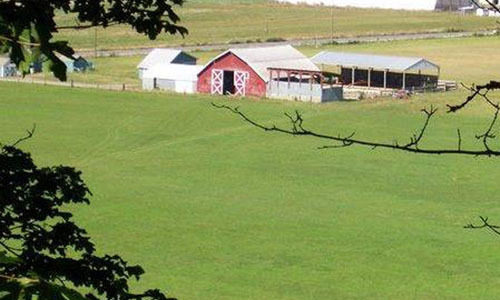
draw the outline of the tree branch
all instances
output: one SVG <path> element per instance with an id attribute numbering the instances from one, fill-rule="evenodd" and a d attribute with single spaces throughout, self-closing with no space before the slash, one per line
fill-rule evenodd
<path id="1" fill-rule="evenodd" d="M 482 223 L 483 224 L 477 225 L 473 225 L 472 223 L 465 226 L 464 227 L 464 228 L 469 229 L 488 229 L 495 233 L 495 234 L 500 235 L 500 226 L 490 224 L 489 222 L 488 224 L 488 217 L 483 217 L 481 216 L 479 217 Z"/>
<path id="2" fill-rule="evenodd" d="M 461 137 L 459 137 L 459 144 L 457 149 L 424 149 L 419 146 L 425 134 L 431 119 L 435 114 L 437 110 L 432 107 L 428 110 L 423 108 L 422 112 L 426 115 L 426 119 L 419 134 L 414 134 L 409 143 L 401 145 L 396 142 L 390 143 L 376 142 L 354 138 L 355 132 L 347 136 L 338 135 L 336 136 L 319 133 L 306 129 L 303 124 L 303 118 L 297 111 L 294 117 L 286 114 L 292 124 L 290 129 L 281 128 L 274 125 L 266 126 L 253 120 L 244 113 L 239 110 L 239 107 L 233 107 L 211 103 L 215 108 L 227 110 L 239 116 L 246 122 L 265 131 L 276 132 L 297 136 L 308 136 L 326 140 L 329 140 L 340 143 L 336 145 L 319 147 L 319 149 L 325 149 L 349 147 L 355 145 L 369 147 L 373 149 L 380 148 L 390 149 L 419 154 L 427 154 L 440 155 L 449 154 L 479 156 L 500 156 L 500 151 L 492 150 L 489 146 L 482 150 L 465 150 L 461 148 Z M 491 131 L 489 128 L 485 134 L 491 139 Z M 496 118 L 493 120 L 496 122 Z"/>
<path id="3" fill-rule="evenodd" d="M 10 146 L 16 147 L 14 146 L 16 146 L 22 142 L 31 138 L 32 138 L 35 132 L 36 128 L 36 124 L 33 124 L 33 126 L 31 130 L 27 130 L 26 132 L 27 134 L 26 136 L 19 139 Z"/>

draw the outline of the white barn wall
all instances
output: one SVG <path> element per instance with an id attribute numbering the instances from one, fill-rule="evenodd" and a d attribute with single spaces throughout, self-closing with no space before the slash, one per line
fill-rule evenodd
<path id="1" fill-rule="evenodd" d="M 322 5 L 344 7 L 373 8 L 390 9 L 413 10 L 426 10 L 430 11 L 436 9 L 437 0 L 276 0 L 279 2 L 297 4 L 318 5 Z"/>

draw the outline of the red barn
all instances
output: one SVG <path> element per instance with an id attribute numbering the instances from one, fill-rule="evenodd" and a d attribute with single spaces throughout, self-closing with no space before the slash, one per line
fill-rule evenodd
<path id="1" fill-rule="evenodd" d="M 262 97 L 266 96 L 267 86 L 270 80 L 270 73 L 269 68 L 311 71 L 319 71 L 316 65 L 311 62 L 308 58 L 290 45 L 282 46 L 236 49 L 230 49 L 211 60 L 198 74 L 198 81 L 197 88 L 199 93 L 224 94 L 228 94 L 244 96 L 248 95 L 253 96 Z"/>

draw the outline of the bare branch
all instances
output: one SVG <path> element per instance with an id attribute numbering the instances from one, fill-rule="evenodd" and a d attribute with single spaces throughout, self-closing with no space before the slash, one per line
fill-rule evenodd
<path id="1" fill-rule="evenodd" d="M 490 0 L 485 0 L 495 11 L 500 12 L 500 8 Z M 481 7 L 481 5 L 476 1 L 478 0 L 471 0 L 471 2 L 473 2 L 476 6 Z"/>
<path id="2" fill-rule="evenodd" d="M 496 151 L 486 146 L 484 150 L 467 150 L 461 149 L 461 136 L 460 139 L 460 145 L 458 149 L 422 149 L 419 145 L 423 138 L 431 119 L 436 114 L 436 109 L 431 107 L 429 110 L 425 109 L 421 111 L 427 116 L 423 126 L 418 135 L 414 135 L 409 143 L 401 146 L 396 140 L 393 144 L 388 143 L 376 142 L 354 138 L 354 133 L 348 136 L 337 135 L 337 136 L 319 133 L 306 129 L 303 124 L 303 118 L 297 111 L 294 117 L 286 114 L 292 124 L 291 129 L 280 128 L 275 125 L 266 126 L 251 119 L 247 115 L 240 111 L 238 107 L 233 107 L 211 103 L 215 108 L 227 110 L 237 115 L 250 124 L 265 131 L 277 132 L 297 136 L 308 136 L 326 140 L 334 141 L 340 143 L 337 145 L 323 146 L 318 149 L 342 148 L 356 145 L 369 147 L 373 149 L 380 148 L 391 149 L 420 154 L 427 154 L 440 155 L 449 154 L 479 156 L 500 156 L 500 151 Z M 489 140 L 492 135 L 490 129 L 486 133 Z"/>
<path id="3" fill-rule="evenodd" d="M 26 133 L 27 133 L 26 136 L 23 137 L 19 139 L 10 146 L 16 147 L 14 146 L 16 146 L 22 142 L 29 139 L 34 135 L 36 128 L 36 124 L 33 124 L 33 126 L 31 130 L 27 130 Z"/>
<path id="4" fill-rule="evenodd" d="M 464 227 L 464 228 L 469 229 L 488 229 L 495 233 L 495 234 L 500 235 L 500 226 L 494 225 L 488 223 L 488 217 L 483 217 L 481 216 L 479 217 L 482 223 L 481 225 L 477 225 L 469 224 L 465 226 Z"/>
<path id="5" fill-rule="evenodd" d="M 496 137 L 496 135 L 492 134 L 492 131 L 495 124 L 498 118 L 498 116 L 500 109 L 497 109 L 491 122 L 490 125 L 486 131 L 486 132 L 480 135 L 476 135 L 476 139 L 484 141 L 483 142 L 483 144 L 486 150 L 491 152 L 492 151 L 490 147 L 489 146 L 489 140 L 491 139 L 495 139 Z"/>
<path id="6" fill-rule="evenodd" d="M 447 105 L 449 109 L 448 111 L 449 113 L 456 112 L 462 109 L 474 100 L 478 95 L 482 97 L 487 103 L 496 109 L 499 108 L 498 104 L 494 104 L 487 96 L 487 93 L 492 90 L 500 89 L 500 82 L 496 81 L 490 81 L 490 83 L 483 85 L 474 87 L 467 87 L 462 82 L 462 86 L 473 93 L 463 102 L 457 105 Z"/>

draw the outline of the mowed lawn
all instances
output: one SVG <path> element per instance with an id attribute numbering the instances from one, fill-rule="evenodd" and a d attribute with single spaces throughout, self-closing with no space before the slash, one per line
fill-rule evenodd
<path id="1" fill-rule="evenodd" d="M 181 45 L 198 45 L 218 43 L 245 43 L 279 38 L 284 39 L 323 38 L 332 36 L 332 11 L 329 7 L 282 4 L 273 1 L 257 0 L 239 0 L 217 1 L 194 0 L 186 2 L 184 6 L 175 8 L 181 19 L 180 25 L 184 26 L 190 31 L 187 37 L 162 35 L 155 41 L 151 41 L 147 37 L 136 34 L 129 26 L 113 26 L 106 29 L 70 30 L 61 30 L 55 37 L 64 40 L 69 40 L 71 45 L 79 49 L 107 49 Z M 365 35 L 427 32 L 472 31 L 497 28 L 495 19 L 473 16 L 463 16 L 456 13 L 442 12 L 406 11 L 373 9 L 335 8 L 333 12 L 333 35 L 338 37 Z M 75 25 L 75 16 L 60 14 L 57 18 L 58 25 Z"/>
<path id="2" fill-rule="evenodd" d="M 391 142 L 395 139 L 404 142 L 421 124 L 420 108 L 433 104 L 442 111 L 429 128 L 427 147 L 456 147 L 456 127 L 462 127 L 464 146 L 479 147 L 471 142 L 473 135 L 489 124 L 488 109 L 480 104 L 456 115 L 444 114 L 445 104 L 462 100 L 466 95 L 462 92 L 416 97 L 410 102 L 392 100 L 316 105 L 274 101 L 236 100 L 206 96 L 188 96 L 148 93 L 113 92 L 0 83 L 0 130 L 2 143 L 14 141 L 36 122 L 36 136 L 22 145 L 41 166 L 65 164 L 79 168 L 93 193 L 91 206 L 73 207 L 78 223 L 86 227 L 101 253 L 119 253 L 130 262 L 143 265 L 148 272 L 137 288 L 162 287 L 181 299 L 495 299 L 500 292 L 500 238 L 485 231 L 468 231 L 462 227 L 484 215 L 499 223 L 498 180 L 500 173 L 498 159 L 451 156 L 423 156 L 384 150 L 373 150 L 356 147 L 333 150 L 316 150 L 324 141 L 265 133 L 210 105 L 211 101 L 238 106 L 254 118 L 267 124 L 287 125 L 282 112 L 302 111 L 308 127 L 324 132 L 347 134 L 356 131 L 358 137 Z"/>

